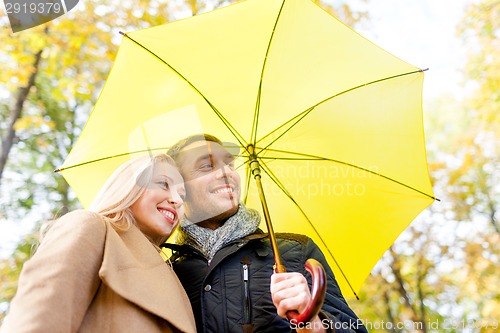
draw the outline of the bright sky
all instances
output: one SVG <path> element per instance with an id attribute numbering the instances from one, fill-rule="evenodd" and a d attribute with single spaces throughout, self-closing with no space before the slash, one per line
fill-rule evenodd
<path id="1" fill-rule="evenodd" d="M 465 60 L 465 49 L 456 35 L 456 25 L 463 17 L 464 5 L 473 0 L 371 0 L 362 8 L 370 13 L 370 23 L 365 27 L 355 29 L 364 36 L 395 55 L 411 64 L 421 68 L 429 68 L 425 75 L 424 90 L 424 101 L 446 92 L 453 92 L 457 97 L 461 95 L 461 77 L 459 71 Z M 23 221 L 1 221 L 0 226 L 0 258 L 9 256 L 18 239 L 24 234 L 30 231 L 34 217 L 28 217 Z"/>
<path id="2" fill-rule="evenodd" d="M 458 96 L 461 96 L 461 75 L 459 71 L 465 60 L 465 48 L 456 34 L 456 25 L 464 17 L 464 6 L 474 0 L 369 0 L 365 6 L 370 16 L 369 26 L 355 29 L 367 38 L 403 60 L 420 68 L 430 68 L 425 74 L 424 89 L 424 101 L 429 98 L 437 96 L 445 92 L 451 92 Z"/>

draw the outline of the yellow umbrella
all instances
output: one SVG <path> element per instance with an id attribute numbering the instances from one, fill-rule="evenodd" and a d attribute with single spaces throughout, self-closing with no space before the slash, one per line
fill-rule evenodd
<path id="1" fill-rule="evenodd" d="M 248 164 L 252 159 L 261 171 L 263 188 L 275 230 L 307 234 L 321 247 L 345 295 L 358 290 L 378 259 L 415 217 L 435 200 L 428 173 L 421 110 L 422 70 L 403 61 L 362 37 L 308 0 L 248 0 L 212 12 L 164 25 L 125 34 L 111 74 L 81 135 L 61 169 L 63 174 L 84 206 L 88 206 L 102 183 L 117 166 L 131 156 L 153 150 L 163 150 L 186 135 L 204 132 L 215 135 L 224 141 L 236 142 L 242 149 L 240 169 L 246 180 L 245 201 L 248 206 L 258 209 L 261 205 L 255 182 L 250 182 L 251 174 Z"/>

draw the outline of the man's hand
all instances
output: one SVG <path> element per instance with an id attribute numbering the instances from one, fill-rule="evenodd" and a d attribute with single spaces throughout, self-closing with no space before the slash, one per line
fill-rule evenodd
<path id="1" fill-rule="evenodd" d="M 273 302 L 277 309 L 278 316 L 285 318 L 288 311 L 294 310 L 301 314 L 306 308 L 311 299 L 311 295 L 307 281 L 302 274 L 293 272 L 291 273 L 276 273 L 271 276 L 271 285 L 270 289 Z M 322 325 L 320 318 L 317 316 L 310 321 L 310 323 L 304 323 L 303 328 L 297 328 L 296 332 L 326 332 L 325 328 Z"/>

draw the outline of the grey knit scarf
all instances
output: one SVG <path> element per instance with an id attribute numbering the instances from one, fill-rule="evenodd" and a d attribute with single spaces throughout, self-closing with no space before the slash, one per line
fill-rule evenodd
<path id="1" fill-rule="evenodd" d="M 201 227 L 185 218 L 181 223 L 177 243 L 182 244 L 191 245 L 200 251 L 208 260 L 212 259 L 216 252 L 229 242 L 246 236 L 256 231 L 260 222 L 260 217 L 258 211 L 251 209 L 247 209 L 243 203 L 240 203 L 237 213 L 229 218 L 222 226 L 214 230 Z"/>

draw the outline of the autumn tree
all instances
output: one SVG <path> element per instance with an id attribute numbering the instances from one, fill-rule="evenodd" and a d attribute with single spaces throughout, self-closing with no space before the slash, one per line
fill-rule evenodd
<path id="1" fill-rule="evenodd" d="M 0 57 L 3 61 L 0 73 L 0 136 L 2 143 L 0 171 L 1 186 L 0 197 L 0 222 L 31 219 L 33 226 L 80 206 L 62 176 L 53 172 L 63 161 L 80 133 L 110 69 L 120 41 L 119 29 L 126 31 L 164 23 L 170 19 L 168 1 L 140 1 L 145 6 L 138 11 L 137 3 L 100 0 L 81 3 L 69 13 L 58 19 L 39 27 L 14 34 L 8 29 L 6 17 L 2 17 Z M 12 269 L 9 282 L 2 280 L 2 301 L 0 311 L 4 312 L 12 294 L 13 284 L 27 255 L 19 255 L 23 247 L 18 247 L 12 257 L 19 258 L 13 266 L 11 257 L 2 262 L 2 271 Z"/>
<path id="2" fill-rule="evenodd" d="M 450 184 L 453 193 L 457 198 L 457 211 L 470 219 L 471 214 L 481 215 L 488 220 L 490 226 L 494 232 L 500 233 L 499 209 L 500 201 L 500 172 L 498 167 L 500 159 L 500 60 L 498 56 L 500 49 L 500 0 L 485 0 L 469 5 L 466 16 L 460 26 L 460 32 L 468 51 L 468 58 L 465 70 L 466 80 L 471 92 L 465 101 L 469 115 L 470 122 L 462 138 L 460 153 L 461 164 L 454 170 Z"/>
<path id="3" fill-rule="evenodd" d="M 363 303 L 353 303 L 361 317 L 379 323 L 383 321 L 396 323 L 413 322 L 427 322 L 427 327 L 380 327 L 371 332 L 412 332 L 416 331 L 451 332 L 494 332 L 498 330 L 500 314 L 500 294 L 498 287 L 500 280 L 500 259 L 498 210 L 500 199 L 500 133 L 499 129 L 500 99 L 500 41 L 500 1 L 484 0 L 469 5 L 459 31 L 469 52 L 467 63 L 464 69 L 465 82 L 462 96 L 445 95 L 433 100 L 428 106 L 426 130 L 428 146 L 429 165 L 436 195 L 442 201 L 432 205 L 430 209 L 414 222 L 387 253 L 367 280 L 360 296 Z"/>

